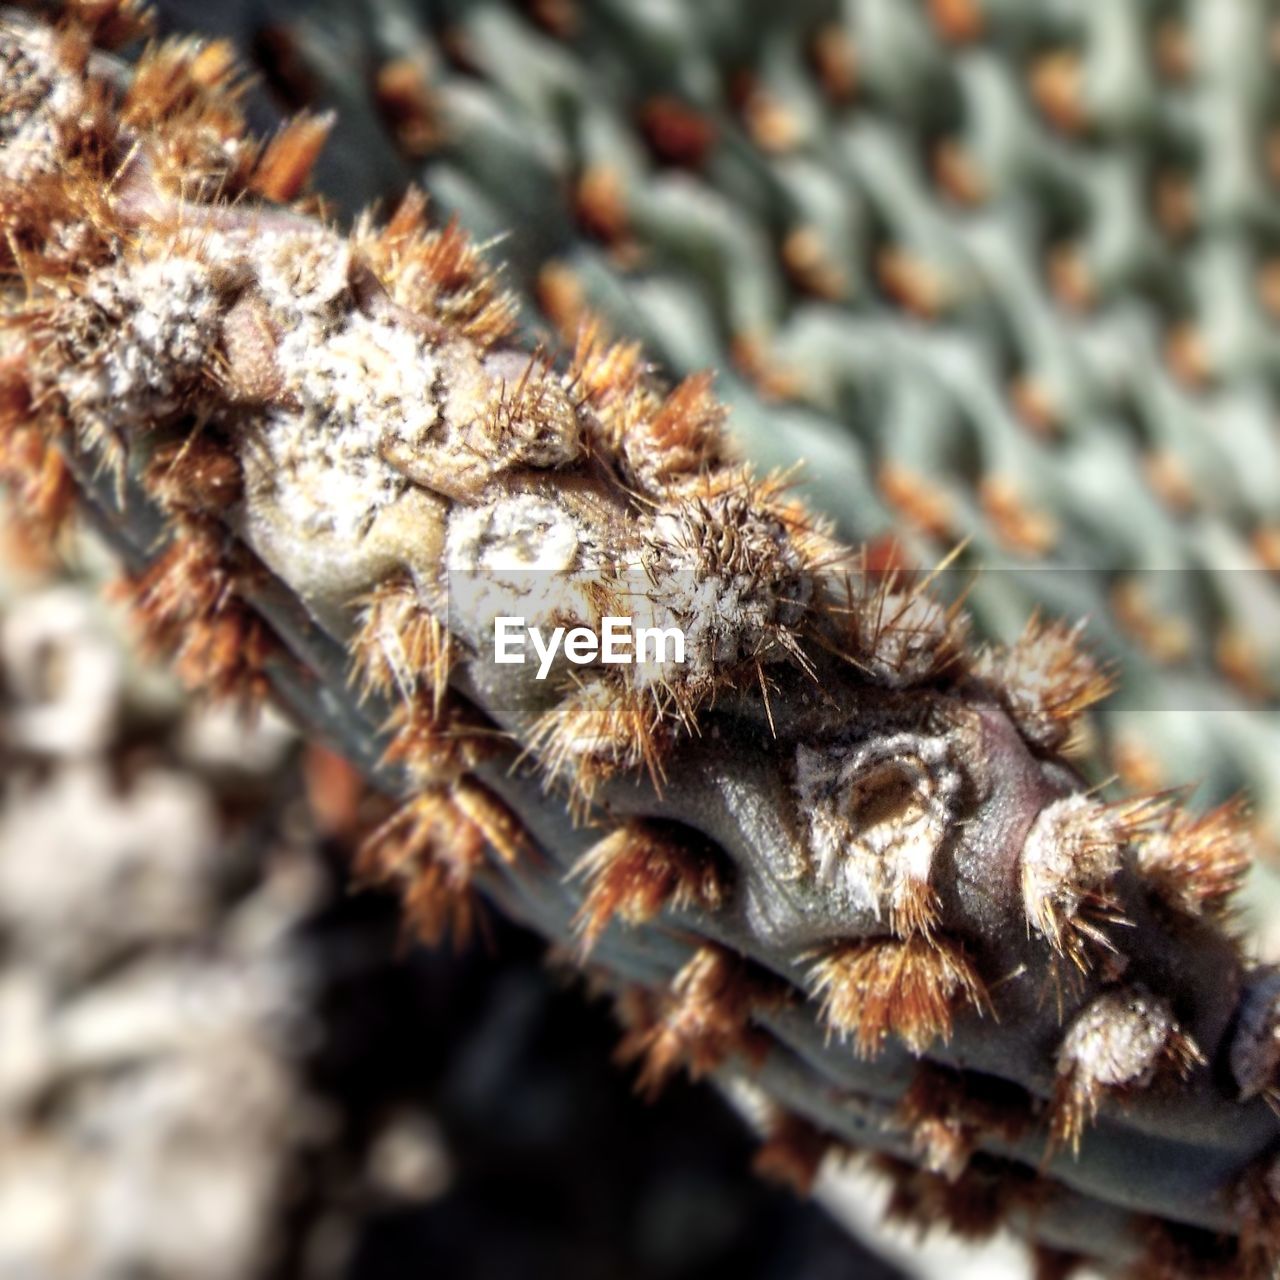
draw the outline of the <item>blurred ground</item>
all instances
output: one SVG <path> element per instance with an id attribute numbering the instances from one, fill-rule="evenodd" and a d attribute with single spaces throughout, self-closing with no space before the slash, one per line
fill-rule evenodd
<path id="1" fill-rule="evenodd" d="M 742 1122 L 709 1090 L 678 1084 L 652 1107 L 633 1098 L 627 1076 L 609 1062 L 618 1035 L 608 1015 L 548 973 L 538 941 L 493 918 L 483 940 L 461 952 L 416 948 L 400 935 L 395 903 L 380 893 L 350 891 L 341 768 L 325 755 L 305 754 L 288 728 L 268 714 L 251 729 L 230 710 L 193 707 L 164 676 L 134 659 L 119 612 L 100 603 L 98 581 L 109 568 L 91 548 L 80 548 L 78 574 L 56 578 L 12 538 L 0 556 L 0 967 L 0 1276 L 7 1280 L 404 1280 L 421 1276 L 673 1279 L 731 1273 L 743 1280 L 808 1280 L 896 1275 L 863 1252 L 820 1208 L 762 1184 L 748 1171 L 753 1145 Z M 308 786 L 327 800 L 317 819 L 306 799 Z"/>

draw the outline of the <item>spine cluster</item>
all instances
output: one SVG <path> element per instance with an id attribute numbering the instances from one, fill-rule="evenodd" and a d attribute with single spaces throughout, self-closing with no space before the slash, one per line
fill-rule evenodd
<path id="1" fill-rule="evenodd" d="M 1280 1250 L 1275 1221 L 1277 978 L 1248 964 L 1226 921 L 1248 854 L 1236 808 L 1196 818 L 1166 795 L 1108 799 L 1086 792 L 1064 751 L 1106 684 L 1073 627 L 1035 621 L 1009 649 L 973 645 L 962 613 L 839 544 L 775 476 L 759 478 L 734 460 L 706 377 L 662 389 L 637 350 L 587 326 L 563 361 L 519 343 L 503 289 L 457 228 L 433 229 L 414 194 L 381 226 L 368 219 L 342 235 L 298 197 L 324 127 L 303 118 L 264 146 L 246 135 L 233 63 L 221 45 L 152 45 L 127 74 L 93 44 L 130 37 L 141 20 L 129 3 L 69 4 L 60 25 L 10 16 L 0 30 L 0 264 L 6 272 L 0 340 L 0 463 L 34 519 L 52 530 L 77 505 L 112 532 L 133 572 L 128 591 L 145 629 L 201 687 L 254 700 L 270 690 L 335 738 L 402 807 L 367 842 L 364 871 L 402 884 L 408 914 L 428 938 L 471 924 L 477 888 L 567 948 L 616 1002 L 646 1088 L 677 1071 L 751 1078 L 774 1107 L 762 1164 L 805 1183 L 829 1150 L 871 1149 L 896 1182 L 895 1211 L 980 1234 L 1004 1222 L 1059 1250 L 1125 1259 L 1147 1275 L 1269 1275 Z M 688 661 L 676 667 L 554 665 L 549 680 L 492 660 L 492 619 L 518 606 L 531 624 L 593 627 L 619 613 L 685 631 Z"/>

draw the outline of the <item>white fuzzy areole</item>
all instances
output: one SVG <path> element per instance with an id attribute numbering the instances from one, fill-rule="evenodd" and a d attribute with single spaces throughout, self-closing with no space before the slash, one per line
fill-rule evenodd
<path id="1" fill-rule="evenodd" d="M 812 596 L 813 584 L 786 530 L 775 518 L 744 509 L 740 495 L 732 492 L 712 498 L 695 518 L 682 509 L 660 511 L 645 525 L 640 559 L 651 581 L 643 626 L 679 627 L 685 635 L 687 664 L 683 674 L 691 681 L 709 680 L 725 667 L 749 660 L 774 661 L 784 652 L 776 639 L 781 631 L 797 627 Z M 641 683 L 670 678 L 665 672 L 636 668 Z M 732 542 L 733 552 L 726 557 L 724 542 Z"/>
<path id="2" fill-rule="evenodd" d="M 60 316 L 60 326 L 74 359 L 58 367 L 53 385 L 69 405 L 81 433 L 94 432 L 120 438 L 141 423 L 155 422 L 179 410 L 189 387 L 209 362 L 219 336 L 222 306 L 209 266 L 193 255 L 174 254 L 149 260 L 105 266 L 87 278 L 82 296 L 71 301 Z"/>
<path id="3" fill-rule="evenodd" d="M 898 909 L 906 900 L 927 890 L 934 856 L 952 828 L 962 779 L 944 739 L 906 732 L 816 750 L 800 744 L 796 754 L 796 793 L 799 811 L 807 820 L 810 852 L 815 862 L 817 878 L 836 902 L 880 917 L 885 908 Z M 911 793 L 889 813 L 875 814 L 876 789 L 909 788 Z"/>
<path id="4" fill-rule="evenodd" d="M 448 572 L 450 628 L 470 638 L 482 652 L 491 652 L 495 618 L 502 616 L 520 617 L 526 625 L 550 632 L 557 625 L 590 622 L 592 612 L 582 589 L 595 575 L 576 572 L 590 569 L 589 542 L 580 526 L 563 507 L 539 495 L 511 492 L 477 507 L 457 506 L 450 514 L 443 555 Z"/>
<path id="5" fill-rule="evenodd" d="M 1073 697 L 1100 681 L 1097 664 L 1079 647 L 1086 623 L 1082 620 L 1070 628 L 1044 628 L 1035 632 L 1032 640 L 1025 639 L 1007 651 L 984 650 L 974 671 L 995 685 L 1009 713 L 1024 734 L 1039 745 L 1048 747 L 1066 740 L 1072 724 L 1063 717 L 1063 707 Z"/>
<path id="6" fill-rule="evenodd" d="M 0 177 L 18 183 L 30 182 L 35 176 L 60 172 L 65 158 L 64 134 L 87 110 L 89 101 L 82 75 L 69 69 L 56 49 L 57 35 L 51 30 L 25 26 L 19 34 L 7 30 L 0 19 L 0 75 L 13 108 L 0 119 Z"/>
<path id="7" fill-rule="evenodd" d="M 341 616 L 357 596 L 400 568 L 431 577 L 442 547 L 443 503 L 414 485 L 387 457 L 389 448 L 417 449 L 439 425 L 441 415 L 436 387 L 441 362 L 420 332 L 385 315 L 369 315 L 353 306 L 349 293 L 351 247 L 331 235 L 292 232 L 267 236 L 252 251 L 252 268 L 278 337 L 274 355 L 287 396 L 244 431 L 242 453 L 246 489 L 239 529 L 254 550 L 323 617 Z"/>
<path id="8" fill-rule="evenodd" d="M 1123 846 L 1120 830 L 1105 805 L 1084 794 L 1073 794 L 1052 802 L 1039 813 L 1029 831 L 1022 852 L 1022 885 L 1025 908 L 1034 926 L 1043 933 L 1046 923 L 1059 913 L 1069 919 L 1076 914 L 1086 892 L 1103 886 L 1119 868 Z"/>
<path id="9" fill-rule="evenodd" d="M 1143 1086 L 1150 1082 L 1176 1027 L 1167 1002 L 1144 991 L 1129 989 L 1104 993 L 1087 1006 L 1073 1021 L 1064 1038 L 1058 1057 L 1059 1074 L 1077 1072 L 1101 1087 Z"/>
<path id="10" fill-rule="evenodd" d="M 857 601 L 857 620 L 860 639 L 857 659 L 877 681 L 894 688 L 908 687 L 926 679 L 936 670 L 940 654 L 945 652 L 956 625 L 941 602 L 921 593 L 869 591 Z"/>
<path id="11" fill-rule="evenodd" d="M 446 547 L 447 566 L 451 571 L 484 572 L 498 575 L 515 587 L 530 573 L 564 573 L 576 568 L 582 540 L 580 531 L 562 507 L 535 494 L 521 493 L 503 497 L 480 506 L 456 509 L 450 519 Z"/>

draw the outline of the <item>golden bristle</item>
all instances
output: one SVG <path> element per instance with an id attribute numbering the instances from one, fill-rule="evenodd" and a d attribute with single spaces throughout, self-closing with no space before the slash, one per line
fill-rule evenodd
<path id="1" fill-rule="evenodd" d="M 1253 833 L 1249 824 L 1246 803 L 1237 798 L 1199 816 L 1180 808 L 1170 808 L 1164 822 L 1139 841 L 1136 848 L 1137 865 L 1149 885 L 1164 903 L 1188 915 L 1222 919 L 1229 914 L 1232 897 L 1240 887 L 1252 863 Z"/>
<path id="2" fill-rule="evenodd" d="M 588 309 L 582 280 L 572 266 L 562 261 L 552 260 L 542 264 L 535 283 L 534 291 L 539 310 L 550 323 L 561 342 L 571 347 L 587 322 Z"/>
<path id="3" fill-rule="evenodd" d="M 660 789 L 665 778 L 662 757 L 670 735 L 663 730 L 663 708 L 650 693 L 634 690 L 618 679 L 600 678 L 576 688 L 537 721 L 529 735 L 527 750 L 542 764 L 548 783 L 561 781 L 569 785 L 572 811 L 580 817 L 590 806 L 598 786 L 618 772 L 645 768 L 655 788 Z"/>
<path id="4" fill-rule="evenodd" d="M 712 392 L 713 374 L 704 371 L 684 379 L 657 405 L 651 416 L 639 417 L 622 443 L 633 473 L 643 478 L 650 487 L 656 488 L 664 481 L 679 475 L 699 472 L 719 462 L 723 443 L 722 427 L 727 411 Z"/>
<path id="5" fill-rule="evenodd" d="M 450 788 L 488 835 L 491 843 L 506 858 L 524 846 L 524 835 L 504 804 L 478 782 L 472 772 L 507 742 L 507 735 L 491 727 L 478 712 L 460 700 L 448 699 L 439 707 L 421 693 L 409 701 L 397 701 L 383 729 L 388 744 L 378 764 L 402 768 L 415 788 Z"/>
<path id="6" fill-rule="evenodd" d="M 788 364 L 777 354 L 769 335 L 756 331 L 741 331 L 732 335 L 729 348 L 732 364 L 752 385 L 760 396 L 768 402 L 779 402 L 804 398 L 803 374 Z"/>
<path id="7" fill-rule="evenodd" d="M 353 243 L 397 304 L 407 308 L 430 325 L 438 325 L 474 342 L 482 351 L 511 335 L 514 327 L 515 303 L 456 218 L 438 230 L 427 228 L 427 197 L 415 187 L 408 191 L 387 224 L 376 230 L 367 214 L 357 225 Z"/>
<path id="8" fill-rule="evenodd" d="M 236 698 L 248 712 L 262 705 L 270 692 L 265 667 L 279 646 L 266 624 L 235 595 L 231 572 L 223 561 L 218 534 L 191 522 L 184 522 L 169 549 L 139 577 L 119 584 L 114 593 L 127 601 L 151 648 L 172 655 L 177 673 L 188 687 L 209 693 L 213 698 Z"/>
<path id="9" fill-rule="evenodd" d="M 812 225 L 802 224 L 791 230 L 782 241 L 780 255 L 789 278 L 796 288 L 823 300 L 837 302 L 846 300 L 849 294 L 849 284 L 845 274 L 833 257 L 821 231 Z"/>
<path id="10" fill-rule="evenodd" d="M 1200 504 L 1192 474 L 1186 462 L 1176 451 L 1165 447 L 1148 451 L 1142 459 L 1142 470 L 1148 484 L 1162 504 L 1175 516 L 1182 517 L 1192 514 Z"/>
<path id="11" fill-rule="evenodd" d="M 955 524 L 954 505 L 944 489 L 912 470 L 891 460 L 886 460 L 881 466 L 876 477 L 877 488 L 882 498 L 912 526 L 934 538 L 946 540 L 951 537 Z"/>
<path id="12" fill-rule="evenodd" d="M 761 150 L 772 155 L 782 155 L 795 150 L 804 140 L 804 121 L 782 98 L 757 83 L 745 94 L 741 107 L 742 120 L 747 133 Z"/>
<path id="13" fill-rule="evenodd" d="M 417 785 L 447 785 L 457 780 L 470 764 L 466 749 L 467 738 L 465 728 L 458 732 L 452 715 L 441 715 L 426 697 L 419 695 L 409 700 L 397 701 L 383 729 L 388 734 L 388 743 L 379 763 L 386 766 L 404 765 Z"/>
<path id="14" fill-rule="evenodd" d="M 33 414 L 29 386 L 24 371 L 25 361 L 19 356 L 0 360 L 0 475 L 15 495 L 25 523 L 41 544 L 48 546 L 54 541 L 74 507 L 75 485 L 63 457 L 49 442 L 47 426 Z"/>
<path id="15" fill-rule="evenodd" d="M 1156 27 L 1153 43 L 1155 65 L 1164 79 L 1180 83 L 1188 82 L 1195 73 L 1198 53 L 1195 40 L 1185 18 L 1170 15 L 1160 20 Z"/>
<path id="16" fill-rule="evenodd" d="M 1083 713 L 1112 693 L 1113 680 L 1084 649 L 1080 642 L 1086 624 L 1047 621 L 1034 612 L 1018 640 L 1007 649 L 984 648 L 974 666 L 974 674 L 991 685 L 1020 729 L 1035 745 L 1060 751 L 1071 738 Z"/>
<path id="17" fill-rule="evenodd" d="M 1032 67 L 1030 85 L 1032 98 L 1043 113 L 1057 128 L 1066 133 L 1080 133 L 1088 123 L 1085 104 L 1084 65 L 1079 53 L 1069 48 L 1045 54 Z"/>
<path id="18" fill-rule="evenodd" d="M 1023 498 L 1013 480 L 1006 475 L 991 475 L 983 478 L 979 486 L 979 502 L 995 534 L 1002 544 L 1011 550 L 1029 557 L 1042 557 L 1053 549 L 1059 538 L 1059 531 L 1053 518 L 1048 512 L 1036 509 Z"/>
<path id="19" fill-rule="evenodd" d="M 708 944 L 701 946 L 675 976 L 668 991 L 632 1007 L 633 1021 L 617 1052 L 621 1063 L 641 1062 L 636 1088 L 647 1096 L 654 1096 L 681 1066 L 696 1080 L 715 1070 L 735 1053 L 758 1063 L 769 1049 L 769 1037 L 751 1026 L 752 1014 L 759 1009 L 776 1006 L 781 997 L 773 983 L 752 971 L 747 962 L 718 946 Z M 638 1008 L 644 1016 L 633 1018 Z"/>
<path id="20" fill-rule="evenodd" d="M 1054 245 L 1049 252 L 1046 267 L 1049 285 L 1058 301 L 1075 312 L 1084 313 L 1093 309 L 1098 301 L 1098 284 L 1083 245 L 1073 241 L 1066 241 Z"/>
<path id="21" fill-rule="evenodd" d="M 365 696 L 376 694 L 411 702 L 419 689 L 425 690 L 438 714 L 446 694 L 452 661 L 449 632 L 436 615 L 424 605 L 413 583 L 404 577 L 383 584 L 361 604 L 361 624 L 352 645 L 354 674 Z"/>
<path id="22" fill-rule="evenodd" d="M 994 1077 L 972 1076 L 929 1063 L 920 1063 L 911 1084 L 895 1110 L 894 1121 L 911 1136 L 913 1149 L 926 1169 L 954 1182 L 962 1175 L 980 1142 L 994 1138 L 1009 1144 L 1019 1141 L 1035 1122 L 1030 1096 L 1017 1086 Z"/>
<path id="23" fill-rule="evenodd" d="M 647 923 L 666 907 L 682 910 L 694 907 L 715 911 L 721 905 L 724 889 L 720 871 L 712 859 L 710 847 L 698 851 L 690 846 L 692 833 L 679 833 L 658 823 L 630 820 L 595 844 L 577 863 L 571 874 L 586 881 L 587 892 L 575 920 L 584 954 L 588 953 L 612 920 L 616 918 L 631 926 Z"/>
<path id="24" fill-rule="evenodd" d="M 927 0 L 930 19 L 941 34 L 948 40 L 957 44 L 971 42 L 981 37 L 985 28 L 985 18 L 980 0 Z"/>
<path id="25" fill-rule="evenodd" d="M 1191 319 L 1174 324 L 1167 333 L 1165 344 L 1165 360 L 1174 375 L 1191 391 L 1199 392 L 1207 390 L 1215 376 L 1214 358 L 1206 331 Z"/>
<path id="26" fill-rule="evenodd" d="M 390 60 L 378 68 L 374 81 L 374 98 L 378 109 L 400 149 L 409 157 L 416 160 L 424 158 L 440 145 L 444 135 L 440 121 L 440 106 L 431 88 L 427 72 L 415 57 L 401 56 Z"/>
<path id="27" fill-rule="evenodd" d="M 485 786 L 474 778 L 469 777 L 458 780 L 452 788 L 451 799 L 459 814 L 479 830 L 488 844 L 503 862 L 511 864 L 530 851 L 524 828 L 514 813 Z"/>
<path id="28" fill-rule="evenodd" d="M 1162 170 L 1155 175 L 1151 199 L 1156 220 L 1167 236 L 1176 242 L 1187 240 L 1196 230 L 1202 216 L 1202 208 L 1199 191 L 1193 175 L 1182 168 L 1173 167 Z"/>
<path id="29" fill-rule="evenodd" d="M 981 1013 L 989 1006 L 984 986 L 959 947 L 945 938 L 916 935 L 906 939 L 885 938 L 838 944 L 822 955 L 810 969 L 811 991 L 822 1000 L 822 1015 L 831 1034 L 853 1037 L 858 1056 L 871 1059 L 880 1054 L 889 1035 L 899 1038 L 913 1054 L 922 1054 L 937 1040 L 949 1041 L 957 1012 L 967 1007 Z"/>
<path id="30" fill-rule="evenodd" d="M 119 109 L 119 119 L 126 129 L 147 136 L 147 176 L 165 190 L 187 194 L 231 196 L 245 188 L 257 153 L 256 145 L 244 145 L 248 127 L 240 104 L 246 82 L 232 46 L 226 41 L 169 40 L 149 48 L 137 62 Z"/>
<path id="31" fill-rule="evenodd" d="M 221 110 L 224 126 L 239 120 L 239 111 L 233 109 L 234 100 L 242 93 L 243 84 L 234 48 L 227 40 L 206 42 L 190 39 L 166 41 L 149 49 L 135 66 L 119 109 L 122 121 L 131 128 L 141 130 L 163 122 L 170 124 L 179 113 L 195 114 L 208 110 Z"/>
<path id="32" fill-rule="evenodd" d="M 428 233 L 428 198 L 421 188 L 411 186 L 402 197 L 392 213 L 378 233 L 379 239 L 385 249 L 396 252 L 412 246 L 413 242 Z"/>
<path id="33" fill-rule="evenodd" d="M 1220 628 L 1213 641 L 1213 658 L 1218 671 L 1249 701 L 1264 706 L 1271 705 L 1277 694 L 1276 684 L 1268 668 L 1265 649 L 1269 644 L 1269 638 L 1259 637 L 1240 626 L 1228 623 Z"/>
<path id="34" fill-rule="evenodd" d="M 243 489 L 242 465 L 234 452 L 206 435 L 193 435 L 181 442 L 169 442 L 156 449 L 148 463 L 143 479 L 147 491 L 170 512 L 214 515 L 225 511 L 240 499 Z"/>
<path id="35" fill-rule="evenodd" d="M 250 190 L 266 199 L 282 203 L 292 201 L 303 191 L 336 121 L 335 114 L 312 115 L 304 113 L 291 119 L 262 150 L 249 181 Z"/>
<path id="36" fill-rule="evenodd" d="M 594 412 L 603 430 L 602 447 L 613 456 L 621 456 L 625 441 L 634 437 L 641 424 L 652 420 L 660 402 L 647 381 L 649 371 L 639 343 L 609 341 L 603 321 L 589 312 L 578 329 L 573 352 L 565 380 L 580 402 Z"/>
<path id="37" fill-rule="evenodd" d="M 485 863 L 486 848 L 491 847 L 506 861 L 512 861 L 520 854 L 523 838 L 514 819 L 482 785 L 468 779 L 449 788 L 429 788 L 410 799 L 364 841 L 357 858 L 356 872 L 378 883 L 399 883 L 408 919 L 423 940 L 434 945 L 449 933 L 459 945 L 467 940 L 476 921 L 478 905 L 471 887 L 472 875 Z"/>
<path id="38" fill-rule="evenodd" d="M 773 1108 L 764 1126 L 764 1139 L 753 1157 L 752 1168 L 756 1174 L 772 1182 L 790 1187 L 798 1196 L 810 1196 L 822 1164 L 838 1145 L 837 1141 L 807 1119 L 794 1113 Z"/>
<path id="39" fill-rule="evenodd" d="M 935 321 L 947 310 L 952 300 L 952 292 L 944 275 L 924 259 L 900 248 L 886 247 L 877 256 L 875 266 L 879 284 L 891 300 L 921 321 Z"/>
<path id="40" fill-rule="evenodd" d="M 153 15 L 147 0 L 63 0 L 63 12 L 65 17 L 91 35 L 94 44 L 100 48 L 113 49 L 150 34 L 154 25 Z"/>
<path id="41" fill-rule="evenodd" d="M 1112 613 L 1130 638 L 1155 662 L 1170 665 L 1185 661 L 1191 655 L 1193 636 L 1185 619 L 1169 612 L 1162 612 L 1151 598 L 1147 583 L 1136 574 L 1117 579 L 1109 593 Z"/>
<path id="42" fill-rule="evenodd" d="M 929 594 L 928 587 L 932 575 L 905 574 L 893 568 L 885 572 L 871 572 L 865 550 L 855 571 L 837 577 L 827 605 L 830 617 L 838 626 L 838 650 L 846 660 L 872 678 L 893 687 L 908 687 L 924 683 L 956 669 L 966 658 L 969 621 L 958 603 L 945 605 Z"/>
<path id="43" fill-rule="evenodd" d="M 647 366 L 639 342 L 612 342 L 604 337 L 603 322 L 595 317 L 580 331 L 569 367 L 569 380 L 578 388 L 583 399 L 595 403 L 629 395 L 646 374 Z"/>
<path id="44" fill-rule="evenodd" d="M 175 656 L 174 669 L 189 689 L 205 692 L 214 698 L 236 701 L 247 715 L 255 713 L 267 702 L 272 689 L 265 670 L 269 660 L 278 653 L 278 642 L 264 622 L 238 600 L 231 600 L 213 618 L 189 629 Z"/>
<path id="45" fill-rule="evenodd" d="M 578 179 L 573 196 L 574 211 L 578 223 L 586 234 L 609 246 L 622 246 L 629 240 L 629 223 L 626 193 L 623 176 L 615 167 L 605 164 L 587 166 Z"/>
<path id="46" fill-rule="evenodd" d="M 989 195 L 989 186 L 986 178 L 971 152 L 957 139 L 947 139 L 938 144 L 934 152 L 933 167 L 936 180 L 941 188 L 955 203 L 968 208 L 973 208 L 985 203 Z"/>
<path id="47" fill-rule="evenodd" d="M 851 102 L 857 95 L 860 75 L 858 49 L 848 29 L 838 21 L 832 21 L 820 26 L 810 42 L 808 52 L 819 82 L 827 98 L 835 104 L 842 105 Z"/>
<path id="48" fill-rule="evenodd" d="M 150 635 L 159 639 L 178 631 L 191 618 L 211 616 L 222 606 L 230 591 L 229 577 L 222 562 L 217 532 L 204 526 L 188 523 L 182 536 L 138 578 L 120 589 Z"/>

